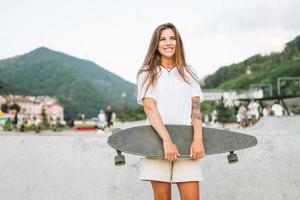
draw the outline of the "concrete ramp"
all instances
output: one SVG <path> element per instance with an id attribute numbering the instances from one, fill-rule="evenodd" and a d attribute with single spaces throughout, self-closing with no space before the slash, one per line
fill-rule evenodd
<path id="1" fill-rule="evenodd" d="M 153 200 L 151 185 L 147 182 L 138 181 L 138 175 L 141 157 L 126 155 L 127 163 L 124 167 L 115 167 L 113 161 L 115 153 L 106 143 L 107 137 L 111 134 L 107 132 L 99 135 L 94 132 L 87 133 L 65 132 L 60 133 L 42 132 L 39 136 L 32 133 L 20 134 L 0 133 L 0 199 L 9 200 L 94 200 Z M 205 180 L 201 185 L 201 193 L 202 199 L 209 200 L 284 200 L 291 200 L 300 199 L 300 134 L 271 136 L 267 134 L 258 136 L 259 146 L 237 152 L 239 157 L 239 163 L 232 165 L 227 164 L 227 159 L 225 154 L 204 157 L 202 162 Z M 177 188 L 173 184 L 173 199 L 180 200 Z M 122 127 L 128 127 L 136 124 L 132 123 Z"/>
<path id="2" fill-rule="evenodd" d="M 247 130 L 256 132 L 258 134 L 268 134 L 272 135 L 281 134 L 300 134 L 300 115 L 296 115 L 294 116 L 276 116 L 262 117 L 253 127 L 247 128 Z"/>
<path id="3" fill-rule="evenodd" d="M 102 199 L 104 200 L 125 199 L 143 199 L 144 195 L 151 196 L 151 191 L 146 190 L 146 183 L 141 182 L 137 179 L 139 163 L 140 158 L 133 156 L 127 156 L 127 163 L 126 167 L 114 167 L 114 160 L 115 153 L 106 143 L 108 134 L 98 135 L 95 133 L 75 133 L 69 132 L 55 135 L 48 133 L 39 135 L 27 134 L 10 136 L 10 134 L 0 135 L 0 199 L 7 200 L 90 200 Z"/>

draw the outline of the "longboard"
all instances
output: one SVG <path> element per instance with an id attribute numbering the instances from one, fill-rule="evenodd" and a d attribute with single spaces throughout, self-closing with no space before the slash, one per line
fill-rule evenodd
<path id="1" fill-rule="evenodd" d="M 154 127 L 150 126 L 138 126 L 122 130 L 120 129 L 115 129 L 112 134 L 108 139 L 108 145 L 117 150 L 118 155 L 115 158 L 115 165 L 125 165 L 125 158 L 122 154 L 122 152 L 142 156 L 149 157 L 164 158 L 163 145 L 160 137 L 153 128 Z M 251 147 L 257 145 L 257 139 L 253 136 L 229 130 L 213 128 L 203 127 L 203 142 L 206 155 L 218 154 L 230 152 L 228 159 L 229 163 L 236 163 L 238 160 L 237 155 L 233 153 L 235 151 Z M 193 127 L 188 125 L 165 125 L 172 140 L 179 150 L 180 156 L 179 158 L 190 158 L 190 148 L 193 138 Z"/>

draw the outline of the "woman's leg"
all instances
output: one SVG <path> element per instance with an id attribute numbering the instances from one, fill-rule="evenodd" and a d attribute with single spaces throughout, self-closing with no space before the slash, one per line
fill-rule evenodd
<path id="1" fill-rule="evenodd" d="M 183 200 L 199 200 L 200 198 L 200 194 L 199 187 L 200 183 L 198 181 L 194 181 L 192 182 L 181 182 L 177 183 L 178 188 L 180 193 L 180 199 Z"/>
<path id="2" fill-rule="evenodd" d="M 171 200 L 171 183 L 165 182 L 155 181 L 151 181 L 152 186 L 154 194 L 154 200 Z"/>

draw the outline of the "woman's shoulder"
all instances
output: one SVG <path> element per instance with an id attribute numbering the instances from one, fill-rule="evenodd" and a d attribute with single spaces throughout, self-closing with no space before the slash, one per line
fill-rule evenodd
<path id="1" fill-rule="evenodd" d="M 141 67 L 138 72 L 136 77 L 137 83 L 138 84 L 143 83 L 141 82 L 145 82 L 146 78 L 147 79 L 149 72 L 147 68 L 145 67 Z"/>
<path id="2" fill-rule="evenodd" d="M 143 71 L 140 70 L 137 75 L 137 79 L 139 79 L 147 77 L 147 76 L 149 72 L 145 70 L 146 71 L 142 70 Z"/>

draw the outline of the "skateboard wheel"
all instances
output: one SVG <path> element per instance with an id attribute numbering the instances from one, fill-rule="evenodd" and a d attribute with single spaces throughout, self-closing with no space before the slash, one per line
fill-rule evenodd
<path id="1" fill-rule="evenodd" d="M 232 164 L 239 162 L 238 161 L 237 153 L 236 155 L 232 150 L 228 156 L 227 155 L 228 161 L 231 165 Z"/>
<path id="2" fill-rule="evenodd" d="M 125 156 L 123 155 L 118 155 L 116 156 L 115 156 L 114 160 L 115 162 L 116 167 L 117 166 L 121 166 L 125 165 Z"/>

